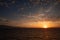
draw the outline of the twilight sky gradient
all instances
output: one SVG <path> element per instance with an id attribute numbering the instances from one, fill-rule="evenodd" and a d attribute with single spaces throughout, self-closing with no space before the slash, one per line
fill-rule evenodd
<path id="1" fill-rule="evenodd" d="M 45 24 L 49 26 L 60 26 L 60 0 L 0 0 L 0 25 L 5 25 L 14 26 L 27 27 L 40 27 L 44 24 Z"/>

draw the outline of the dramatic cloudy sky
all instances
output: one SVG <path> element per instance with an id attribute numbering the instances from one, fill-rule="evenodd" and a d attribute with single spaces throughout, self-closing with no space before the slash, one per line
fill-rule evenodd
<path id="1" fill-rule="evenodd" d="M 45 22 L 49 23 L 48 22 L 50 23 L 48 24 L 52 24 L 53 22 L 54 26 L 56 23 L 56 26 L 60 26 L 60 0 L 0 0 L 0 25 L 4 25 L 15 26 L 27 27 L 31 26 L 30 27 L 36 26 L 40 26 L 42 22 L 42 24 Z"/>

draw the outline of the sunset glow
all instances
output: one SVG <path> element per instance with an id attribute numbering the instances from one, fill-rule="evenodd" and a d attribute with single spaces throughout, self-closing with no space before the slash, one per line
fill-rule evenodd
<path id="1" fill-rule="evenodd" d="M 37 22 L 29 22 L 22 24 L 23 27 L 30 28 L 50 28 L 58 26 L 60 23 L 51 21 L 39 21 Z"/>
<path id="2" fill-rule="evenodd" d="M 42 24 L 42 28 L 48 28 L 53 25 L 51 25 L 52 23 L 45 21 L 43 21 Z"/>
<path id="3" fill-rule="evenodd" d="M 43 25 L 43 28 L 48 28 L 48 26 L 47 25 Z"/>

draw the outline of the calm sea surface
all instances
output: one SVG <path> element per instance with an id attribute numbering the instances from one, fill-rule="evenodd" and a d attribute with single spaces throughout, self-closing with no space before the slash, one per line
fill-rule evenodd
<path id="1" fill-rule="evenodd" d="M 60 28 L 54 28 L 46 29 L 38 28 L 40 29 L 36 28 L 35 29 L 33 28 L 10 28 L 0 27 L 0 40 L 60 40 Z"/>

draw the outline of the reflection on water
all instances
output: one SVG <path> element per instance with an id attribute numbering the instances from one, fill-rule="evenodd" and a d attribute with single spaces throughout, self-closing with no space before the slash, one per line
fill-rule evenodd
<path id="1" fill-rule="evenodd" d="M 28 31 L 29 33 L 25 34 L 24 38 L 28 40 L 58 40 L 60 36 L 59 36 L 60 34 L 59 34 L 60 33 L 58 29 L 56 30 L 55 29 L 40 29 L 40 30 L 34 30 L 34 31 L 32 31 L 30 30 Z M 58 32 L 59 32 L 59 33 Z"/>
<path id="2" fill-rule="evenodd" d="M 0 29 L 0 40 L 60 40 L 60 28 L 57 28 L 53 29 L 55 28 L 47 29 L 32 29 L 34 28 L 30 29 L 24 28 L 26 29 L 22 28 L 17 29 L 19 28 L 15 29 Z"/>

